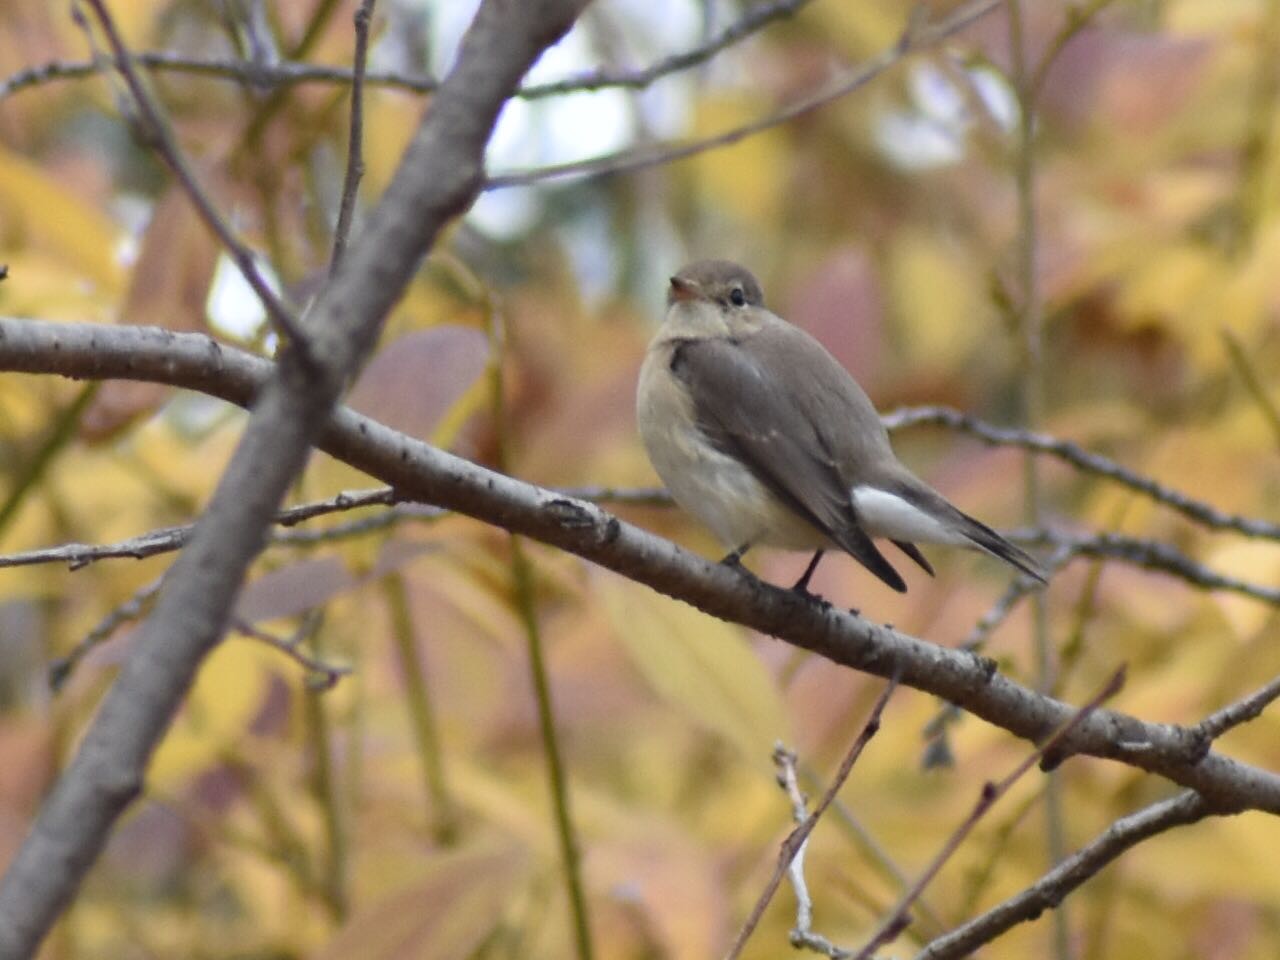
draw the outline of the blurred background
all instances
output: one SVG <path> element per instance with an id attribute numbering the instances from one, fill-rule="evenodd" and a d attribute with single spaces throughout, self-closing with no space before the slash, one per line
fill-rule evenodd
<path id="1" fill-rule="evenodd" d="M 636 169 L 551 177 L 557 166 L 712 136 L 781 111 L 894 48 L 910 18 L 954 16 L 955 3 L 811 0 L 694 65 L 649 82 L 512 99 L 489 146 L 491 187 L 436 246 L 394 314 L 349 403 L 392 426 L 540 485 L 654 486 L 632 411 L 639 360 L 664 308 L 666 277 L 692 258 L 737 258 L 758 273 L 772 309 L 821 338 L 883 409 L 935 403 L 1062 437 L 1228 513 L 1280 520 L 1280 218 L 1280 4 L 1274 0 L 1030 2 L 1012 34 L 1006 4 L 828 104 L 726 147 Z M 351 672 L 335 678 L 237 633 L 210 658 L 137 803 L 44 951 L 45 958 L 561 958 L 575 955 L 530 652 L 543 647 L 596 954 L 603 959 L 720 957 L 767 879 L 791 814 L 769 759 L 776 740 L 796 749 L 811 793 L 821 792 L 882 684 L 711 618 L 581 561 L 461 517 L 355 511 L 292 528 L 257 561 L 235 617 Z M 66 4 L 7 0 L 0 19 L 0 315 L 200 331 L 267 355 L 275 347 L 260 307 L 134 127 L 128 96 Z M 345 161 L 350 97 L 342 82 L 280 83 L 276 64 L 351 65 L 353 2 L 159 1 L 111 5 L 131 48 L 168 64 L 147 73 L 203 183 L 278 286 L 302 304 L 324 278 Z M 196 518 L 237 440 L 244 413 L 168 387 L 0 376 L 0 555 L 62 542 L 109 543 Z M 1020 601 L 983 648 L 1014 678 L 1080 704 L 1123 662 L 1129 684 L 1112 705 L 1151 721 L 1193 723 L 1280 673 L 1276 604 L 1121 563 L 1076 556 L 1055 575 L 1041 612 Z M 1280 950 L 1280 821 L 1257 813 L 1188 827 L 1140 846 L 1070 899 L 1057 927 L 1048 914 L 990 946 L 987 956 L 1274 958 Z M 0 860 L 10 855 L 114 673 L 170 555 L 0 570 Z M 849 947 L 865 938 L 971 808 L 983 781 L 1005 775 L 1029 747 L 970 717 L 928 744 L 937 701 L 904 689 L 809 847 L 808 872 L 820 932 Z M 1046 460 L 1031 478 L 1019 453 L 931 426 L 897 433 L 899 456 L 965 510 L 1004 530 L 1039 521 L 1068 534 L 1114 531 L 1167 544 L 1207 570 L 1273 591 L 1280 582 L 1278 544 L 1202 527 L 1124 487 Z M 928 890 L 898 955 L 1033 882 L 1050 864 L 1051 833 L 1070 852 L 1121 816 L 1173 792 L 1168 783 L 1114 764 L 1079 758 L 1062 768 L 1052 801 L 1036 772 L 999 803 Z M 378 198 L 430 97 L 400 81 L 443 76 L 476 5 L 468 0 L 378 0 L 370 48 L 361 203 Z M 754 7 L 722 0 L 598 0 L 527 78 L 528 86 L 640 69 L 712 43 Z M 899 597 L 845 556 L 826 559 L 813 587 L 834 602 L 941 645 L 959 646 L 1008 587 L 1005 568 L 981 557 L 932 550 L 937 579 L 905 569 L 911 592 Z M 673 508 L 621 504 L 618 514 L 711 557 L 721 548 Z M 318 453 L 293 493 L 297 504 L 376 484 Z M 1280 726 L 1266 715 L 1222 741 L 1229 755 L 1280 770 Z M 743 956 L 782 956 L 796 914 L 784 886 Z M 790 584 L 807 558 L 761 551 L 750 563 L 767 580 Z"/>

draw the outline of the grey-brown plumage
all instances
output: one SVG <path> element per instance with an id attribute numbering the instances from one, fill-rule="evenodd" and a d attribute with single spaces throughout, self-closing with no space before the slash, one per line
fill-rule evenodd
<path id="1" fill-rule="evenodd" d="M 733 551 L 730 560 L 756 544 L 819 551 L 833 544 L 845 550 L 895 590 L 905 591 L 905 582 L 872 541 L 876 537 L 890 540 L 931 575 L 932 569 L 915 542 L 946 543 L 980 549 L 1043 581 L 1034 559 L 986 526 L 962 513 L 898 462 L 877 412 L 862 389 L 817 340 L 766 310 L 758 281 L 743 267 L 724 261 L 702 261 L 684 268 L 671 280 L 666 321 L 650 346 L 640 378 L 637 401 L 638 423 L 651 461 L 679 504 L 707 524 Z"/>

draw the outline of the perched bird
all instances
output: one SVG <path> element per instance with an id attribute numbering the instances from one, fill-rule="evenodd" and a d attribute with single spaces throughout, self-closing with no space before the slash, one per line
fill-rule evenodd
<path id="1" fill-rule="evenodd" d="M 990 528 L 960 511 L 898 461 L 874 405 L 853 378 L 816 339 L 766 309 L 760 284 L 746 268 L 727 261 L 709 260 L 690 264 L 670 279 L 666 320 L 650 344 L 640 374 L 637 398 L 637 423 L 650 460 L 677 503 L 710 528 L 731 551 L 723 562 L 736 565 L 754 545 L 817 551 L 795 589 L 804 592 L 825 548 L 836 546 L 846 551 L 893 589 L 905 593 L 906 583 L 872 540 L 887 539 L 932 576 L 933 570 L 916 543 L 947 544 L 985 551 L 1042 583 L 1044 578 L 1033 558 Z"/>

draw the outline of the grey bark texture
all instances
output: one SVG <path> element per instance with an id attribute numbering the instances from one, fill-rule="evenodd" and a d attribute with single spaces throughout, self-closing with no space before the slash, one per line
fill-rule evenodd
<path id="1" fill-rule="evenodd" d="M 483 152 L 500 108 L 535 59 L 570 27 L 585 0 L 484 0 L 462 43 L 455 65 L 434 96 L 394 178 L 306 322 L 305 331 L 314 365 L 288 351 L 266 375 L 245 433 L 189 543 L 170 570 L 157 603 L 73 759 L 46 800 L 33 827 L 0 883 L 0 960 L 31 957 L 103 847 L 114 822 L 141 790 L 148 761 L 188 690 L 200 662 L 220 638 L 246 569 L 263 544 L 265 531 L 313 445 L 330 420 L 336 400 L 374 344 L 385 317 L 443 226 L 470 206 L 483 179 Z"/>
<path id="2" fill-rule="evenodd" d="M 687 552 L 673 543 L 619 520 L 598 506 L 488 470 L 342 407 L 319 436 L 319 448 L 392 486 L 410 498 L 453 510 L 573 553 L 724 620 L 745 625 L 853 668 L 888 678 L 898 672 L 902 683 L 938 696 L 1028 741 L 1040 742 L 1072 716 L 1074 707 L 1036 692 L 998 673 L 992 660 L 940 646 L 775 587 Z M 197 334 L 178 334 L 152 329 L 79 324 L 56 324 L 0 318 L 0 368 L 81 377 L 150 380 L 193 388 L 247 407 L 270 380 L 272 364 Z M 1150 723 L 1114 710 L 1098 709 L 1066 739 L 1054 760 L 1078 753 L 1124 762 L 1199 792 L 1214 813 L 1256 809 L 1280 814 L 1280 775 L 1229 758 L 1209 749 L 1218 730 Z"/>

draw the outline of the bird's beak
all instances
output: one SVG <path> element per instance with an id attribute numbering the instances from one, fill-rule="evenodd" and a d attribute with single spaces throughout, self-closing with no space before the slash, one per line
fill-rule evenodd
<path id="1" fill-rule="evenodd" d="M 702 295 L 700 287 L 695 282 L 673 275 L 670 279 L 670 287 L 668 297 L 669 303 L 674 303 L 699 299 Z"/>

